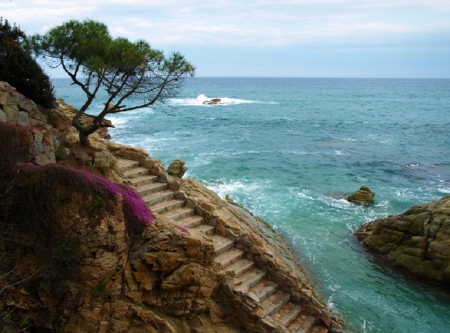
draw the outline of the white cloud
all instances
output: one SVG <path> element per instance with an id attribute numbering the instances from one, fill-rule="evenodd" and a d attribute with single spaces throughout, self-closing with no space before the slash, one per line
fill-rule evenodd
<path id="1" fill-rule="evenodd" d="M 419 31 L 431 31 L 439 23 L 442 29 L 450 16 L 450 0 L 377 0 L 261 0 L 257 1 L 227 0 L 208 1 L 200 0 L 181 1 L 177 0 L 112 0 L 105 1 L 93 0 L 72 1 L 68 0 L 0 0 L 2 7 L 2 15 L 10 21 L 18 23 L 27 33 L 44 32 L 50 27 L 74 18 L 80 19 L 93 18 L 106 23 L 114 35 L 120 35 L 133 39 L 143 38 L 158 44 L 172 44 L 176 43 L 195 44 L 213 43 L 222 45 L 226 44 L 235 45 L 241 43 L 247 45 L 286 45 L 329 37 L 355 38 L 355 43 L 365 34 L 371 37 L 376 33 L 381 40 Z"/>
<path id="2" fill-rule="evenodd" d="M 158 49 L 196 49 L 221 50 L 257 47 L 266 50 L 289 49 L 323 49 L 352 47 L 360 49 L 372 45 L 383 47 L 387 50 L 393 45 L 420 44 L 437 45 L 450 36 L 450 0 L 218 0 L 214 1 L 198 0 L 58 0 L 0 0 L 1 16 L 20 25 L 28 34 L 45 32 L 51 27 L 62 23 L 70 19 L 94 19 L 106 24 L 114 36 L 123 36 L 132 40 L 145 39 Z"/>

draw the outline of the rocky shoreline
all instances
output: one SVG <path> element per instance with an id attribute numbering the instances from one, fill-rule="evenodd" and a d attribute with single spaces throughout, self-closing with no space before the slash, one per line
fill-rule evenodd
<path id="1" fill-rule="evenodd" d="M 412 207 L 402 214 L 372 221 L 364 224 L 354 234 L 367 249 L 381 256 L 396 266 L 422 278 L 438 282 L 446 287 L 450 286 L 450 195 L 439 200 Z"/>
<path id="2" fill-rule="evenodd" d="M 124 205 L 122 196 L 116 196 L 108 209 L 94 215 L 85 207 L 98 206 L 98 200 L 94 196 L 83 197 L 76 189 L 64 196 L 64 205 L 58 209 L 58 220 L 64 230 L 82 245 L 76 255 L 78 271 L 77 279 L 65 281 L 64 293 L 54 294 L 45 283 L 23 278 L 23 282 L 3 288 L 1 307 L 10 309 L 18 319 L 27 320 L 34 328 L 62 332 L 301 332 L 321 333 L 344 331 L 341 318 L 335 314 L 317 294 L 303 270 L 295 260 L 287 243 L 265 222 L 231 200 L 224 200 L 195 180 L 181 178 L 180 173 L 169 173 L 160 161 L 151 157 L 143 150 L 106 141 L 95 135 L 92 136 L 92 150 L 80 150 L 76 133 L 70 125 L 71 107 L 60 101 L 58 109 L 42 110 L 3 81 L 0 85 L 0 120 L 15 125 L 33 127 L 26 140 L 18 143 L 24 152 L 16 162 L 43 165 L 53 164 L 59 155 L 59 163 L 66 164 L 70 161 L 80 167 L 104 176 L 120 184 L 133 186 L 155 215 L 155 222 L 144 227 L 140 234 L 129 237 L 124 222 Z M 24 258 L 31 269 L 39 270 L 37 257 L 31 254 Z M 56 187 L 54 194 L 68 192 L 68 188 Z M 59 202 L 60 195 L 50 200 Z M 15 272 L 19 281 L 21 272 Z M 15 268 L 2 267 L 2 271 Z"/>

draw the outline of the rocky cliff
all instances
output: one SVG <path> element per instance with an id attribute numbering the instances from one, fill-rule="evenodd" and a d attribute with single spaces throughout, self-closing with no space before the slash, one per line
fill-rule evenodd
<path id="1" fill-rule="evenodd" d="M 341 320 L 330 311 L 314 290 L 303 270 L 296 262 L 286 242 L 270 228 L 268 224 L 231 200 L 225 201 L 193 179 L 184 179 L 170 175 L 159 160 L 153 159 L 143 150 L 104 141 L 93 136 L 93 150 L 77 151 L 76 136 L 67 119 L 71 109 L 60 101 L 59 109 L 47 110 L 47 115 L 57 129 L 47 124 L 45 115 L 32 131 L 36 133 L 28 144 L 42 143 L 41 133 L 54 133 L 53 147 L 43 151 L 46 155 L 65 141 L 65 157 L 61 162 L 108 176 L 120 185 L 65 167 L 47 166 L 46 178 L 34 174 L 33 168 L 24 168 L 29 176 L 13 179 L 0 189 L 4 192 L 20 189 L 39 211 L 48 212 L 47 205 L 56 205 L 44 228 L 50 227 L 51 232 L 28 233 L 28 242 L 18 248 L 10 245 L 23 241 L 22 228 L 16 229 L 14 237 L 0 238 L 0 328 L 4 331 L 19 329 L 48 332 L 342 332 Z M 0 100 L 5 120 L 20 125 L 34 125 L 18 121 L 24 99 L 7 86 L 6 91 L 9 95 Z M 142 202 L 151 209 L 155 219 L 130 228 L 130 210 L 142 213 Z M 14 207 L 28 218 L 30 226 L 40 218 L 38 212 L 29 214 L 30 205 L 13 203 Z M 9 232 L 8 223 L 16 220 L 8 218 L 9 206 L 1 205 L 2 232 Z M 87 185 L 101 183 L 106 192 L 89 189 L 90 185 L 74 186 L 85 181 L 78 177 L 88 177 Z M 22 163 L 40 164 L 41 159 L 34 155 Z M 126 184 L 136 189 L 132 192 L 120 184 Z M 61 140 L 57 142 L 55 132 Z M 23 112 L 19 119 L 25 119 Z"/>
<path id="2" fill-rule="evenodd" d="M 383 255 L 386 259 L 407 270 L 422 277 L 440 282 L 448 286 L 450 285 L 450 197 L 445 197 L 437 201 L 416 206 L 399 215 L 376 220 L 365 224 L 354 234 L 370 250 Z"/>

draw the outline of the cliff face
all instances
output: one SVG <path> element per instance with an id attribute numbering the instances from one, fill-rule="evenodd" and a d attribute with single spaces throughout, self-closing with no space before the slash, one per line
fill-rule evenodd
<path id="1" fill-rule="evenodd" d="M 391 216 L 364 224 L 354 235 L 370 250 L 381 254 L 399 266 L 413 273 L 428 279 L 435 280 L 450 286 L 450 197 L 445 197 L 437 201 L 420 205 L 413 207 L 404 213 L 396 216 Z"/>
<path id="2" fill-rule="evenodd" d="M 5 331 L 26 327 L 42 331 L 71 332 L 268 332 L 341 332 L 340 319 L 333 314 L 314 291 L 301 267 L 297 264 L 287 244 L 263 221 L 230 200 L 224 201 L 197 181 L 170 176 L 160 161 L 151 158 L 145 151 L 112 143 L 93 140 L 98 151 L 85 152 L 91 169 L 98 154 L 107 156 L 112 180 L 133 186 L 150 208 L 155 218 L 152 224 L 142 224 L 132 232 L 126 223 L 129 205 L 120 193 L 108 198 L 106 204 L 102 196 L 87 193 L 82 186 L 77 189 L 58 182 L 52 187 L 53 193 L 36 201 L 45 205 L 47 200 L 58 205 L 54 220 L 62 237 L 56 251 L 51 244 L 45 244 L 50 254 L 47 258 L 36 250 L 42 242 L 38 236 L 21 252 L 8 252 L 8 243 L 1 237 L 0 246 L 0 327 Z M 50 112 L 50 116 L 60 120 L 57 131 L 70 141 L 74 134 L 72 128 L 63 129 L 68 123 L 65 116 L 55 109 Z M 55 133 L 44 121 L 32 130 Z M 2 224 L 6 225 L 5 214 L 1 214 Z M 38 163 L 37 159 L 20 162 Z M 57 265 L 44 264 L 55 260 Z M 16 104 L 14 111 L 22 112 Z M 5 120 L 17 119 L 9 115 Z M 69 157 L 75 153 L 69 150 Z"/>
<path id="3" fill-rule="evenodd" d="M 32 163 L 42 165 L 55 162 L 55 146 L 60 145 L 56 135 L 60 134 L 54 128 L 47 123 L 47 119 L 38 109 L 37 105 L 32 101 L 19 93 L 12 87 L 8 83 L 0 81 L 0 121 L 32 128 L 32 136 L 26 141 L 19 144 L 26 147 L 25 152 L 19 156 L 17 162 L 26 163 Z"/>

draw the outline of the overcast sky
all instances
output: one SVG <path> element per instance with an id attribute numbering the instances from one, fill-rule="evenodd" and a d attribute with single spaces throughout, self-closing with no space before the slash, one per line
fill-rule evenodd
<path id="1" fill-rule="evenodd" d="M 450 0 L 225 0 L 65 0 L 0 0 L 0 16 L 18 24 L 27 34 L 44 33 L 50 28 L 71 19 L 92 19 L 105 23 L 113 36 L 127 37 L 131 40 L 145 39 L 155 48 L 168 52 L 179 51 L 197 67 L 197 76 L 323 77 L 401 77 L 450 78 Z M 47 71 L 53 77 L 65 77 L 61 71 Z"/>

